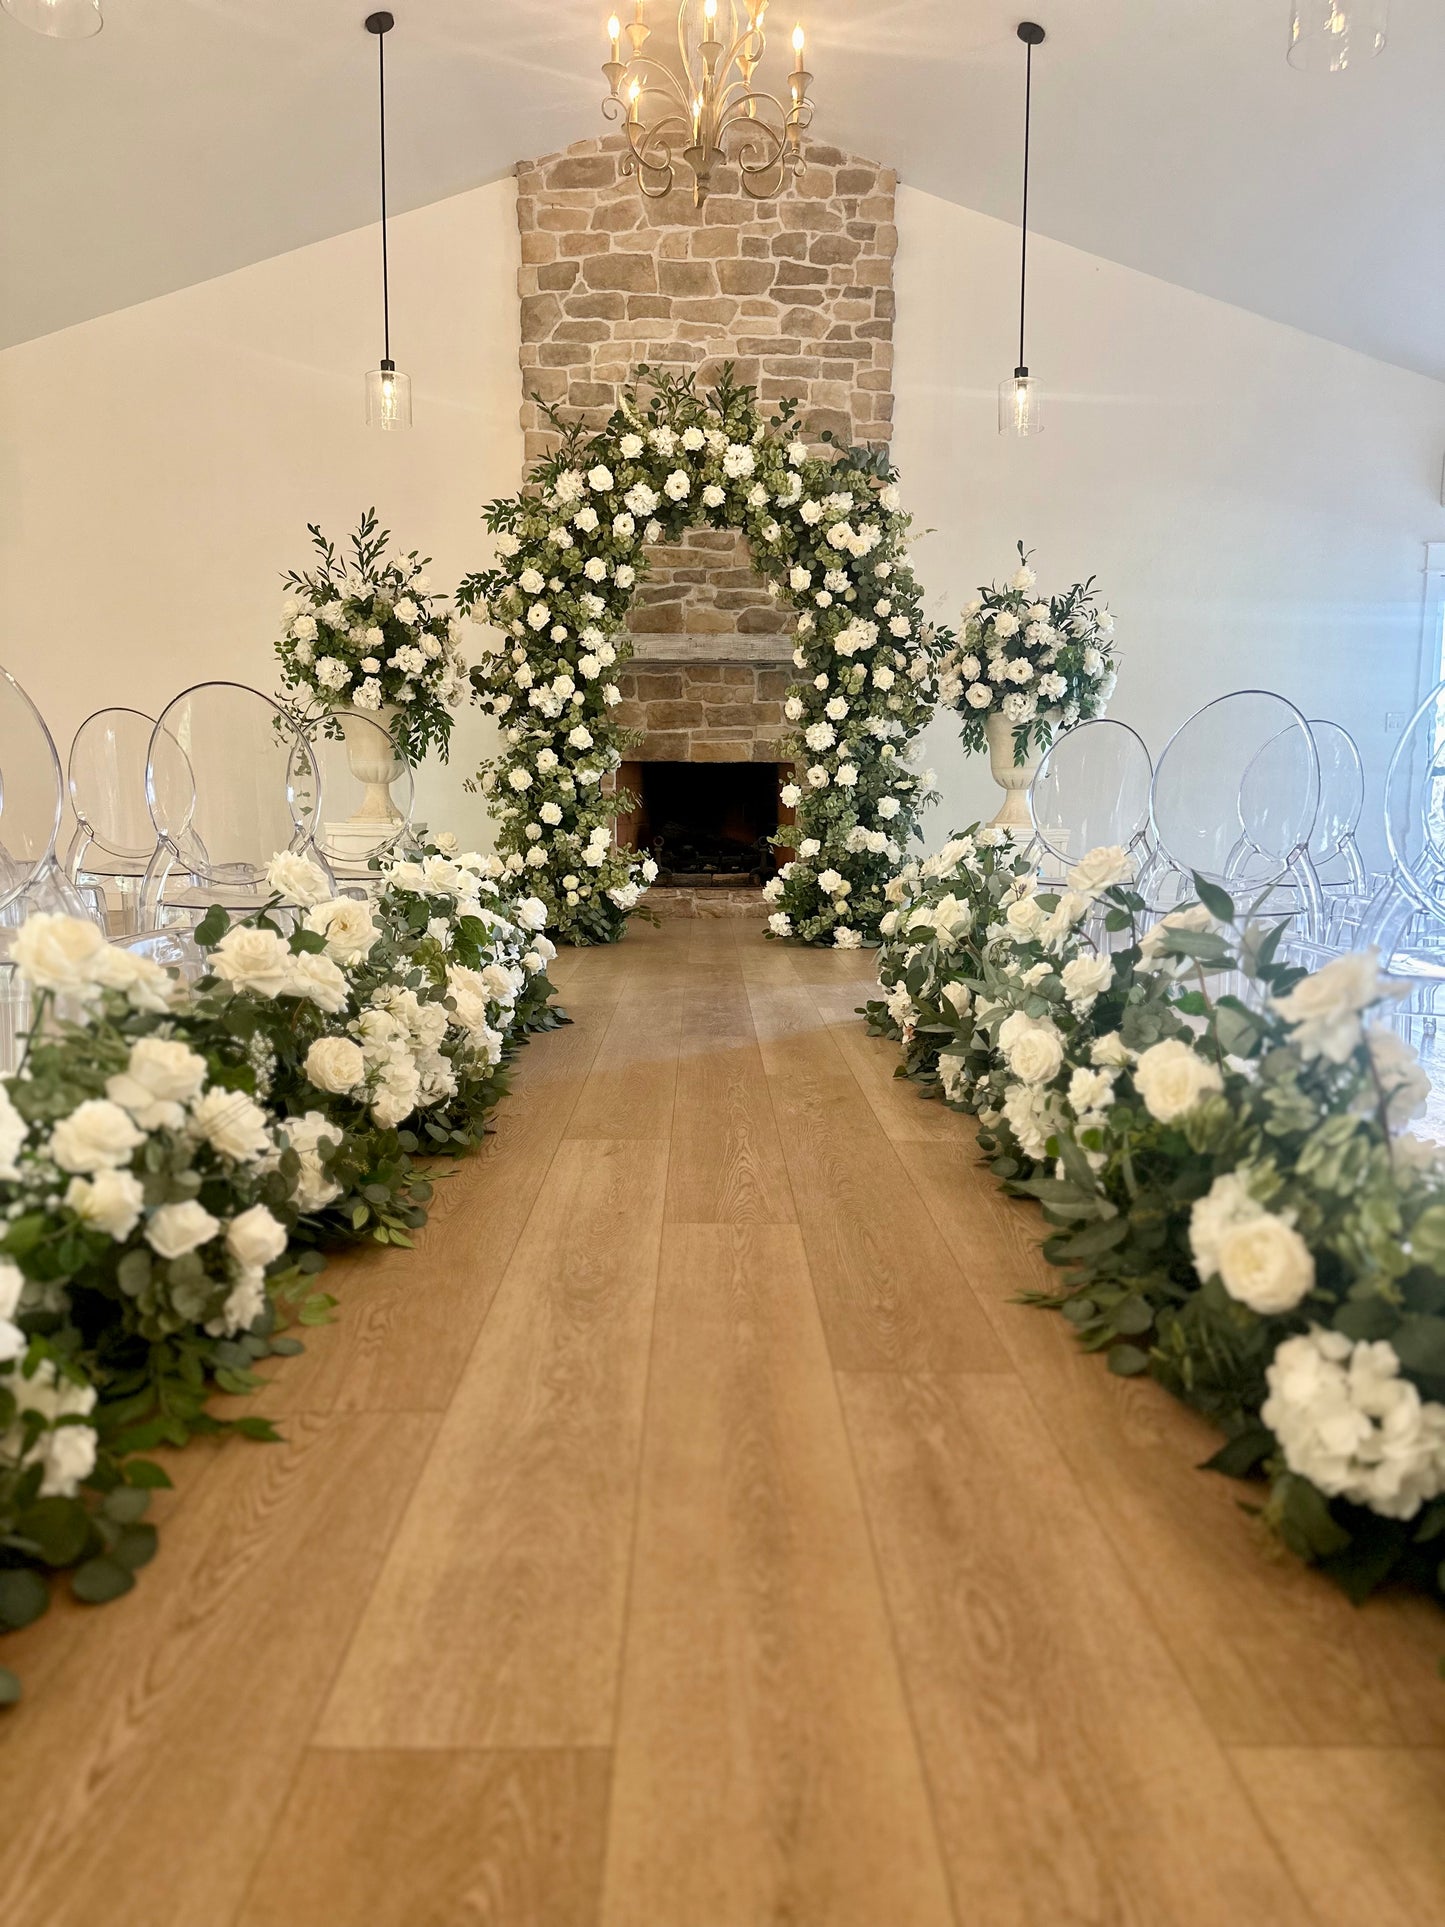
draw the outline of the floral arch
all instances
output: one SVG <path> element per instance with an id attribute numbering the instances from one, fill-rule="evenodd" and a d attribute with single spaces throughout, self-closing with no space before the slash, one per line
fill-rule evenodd
<path id="1" fill-rule="evenodd" d="M 496 537 L 498 564 L 463 581 L 458 601 L 499 632 L 473 678 L 481 701 L 502 723 L 504 750 L 480 772 L 506 863 L 547 903 L 553 933 L 576 943 L 616 941 L 656 867 L 612 839 L 612 819 L 633 800 L 605 787 L 632 738 L 610 720 L 621 695 L 612 674 L 632 650 L 623 626 L 654 541 L 675 542 L 691 525 L 741 529 L 767 591 L 797 610 L 793 681 L 784 710 L 792 730 L 781 747 L 797 764 L 797 781 L 783 792 L 798 818 L 786 835 L 799 854 L 769 886 L 771 934 L 848 947 L 876 937 L 887 881 L 902 861 L 932 781 L 910 767 L 914 740 L 932 712 L 936 666 L 945 644 L 923 621 L 894 474 L 883 452 L 832 447 L 821 457 L 807 452 L 791 402 L 764 420 L 751 389 L 733 383 L 730 368 L 705 396 L 691 377 L 669 376 L 641 366 L 603 430 L 594 435 L 550 412 L 562 445 L 533 468 L 522 493 L 489 504 L 484 519 Z"/>

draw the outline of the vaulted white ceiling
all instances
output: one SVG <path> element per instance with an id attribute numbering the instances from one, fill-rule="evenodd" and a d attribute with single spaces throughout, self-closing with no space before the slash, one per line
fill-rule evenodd
<path id="1" fill-rule="evenodd" d="M 1028 0 L 1049 36 L 1036 58 L 1034 218 L 1050 236 L 1433 376 L 1445 379 L 1445 134 L 1445 8 L 1436 0 L 1394 0 L 1387 52 L 1338 80 L 1303 77 L 1285 64 L 1286 0 Z M 105 32 L 82 43 L 42 41 L 0 13 L 0 342 L 20 341 L 362 224 L 375 217 L 375 43 L 361 28 L 368 0 L 105 0 Z M 905 182 L 1003 218 L 1017 218 L 1022 94 L 1019 0 L 774 0 L 777 76 L 795 5 L 810 30 L 819 138 L 896 165 Z M 602 0 L 394 0 L 397 27 L 388 44 L 393 207 L 416 206 L 504 175 L 513 163 L 601 131 Z"/>

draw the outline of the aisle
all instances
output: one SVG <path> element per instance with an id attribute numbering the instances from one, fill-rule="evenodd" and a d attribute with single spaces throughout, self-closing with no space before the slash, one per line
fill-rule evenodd
<path id="1" fill-rule="evenodd" d="M 1270 1558 L 1226 1484 L 1191 1469 L 1213 1448 L 1207 1429 L 1149 1385 L 1117 1380 L 1074 1349 L 1062 1321 L 1011 1302 L 1046 1271 L 1031 1248 L 1036 1221 L 978 1173 L 965 1123 L 890 1078 L 895 1055 L 856 1020 L 869 958 L 767 947 L 751 924 L 703 921 L 637 927 L 620 948 L 564 955 L 557 972 L 576 1024 L 530 1046 L 485 1153 L 444 1188 L 421 1258 L 351 1261 L 339 1316 L 260 1403 L 285 1421 L 283 1447 L 192 1448 L 167 1499 L 162 1553 L 133 1596 L 99 1611 L 63 1610 L 10 1642 L 30 1703 L 0 1726 L 7 1823 L 0 1906 L 6 1927 L 478 1927 L 716 1927 L 1099 1922 L 1154 1927 L 1399 1927 L 1445 1916 L 1445 1692 L 1434 1671 L 1445 1628 L 1423 1601 L 1387 1601 L 1360 1613 L 1294 1561 Z"/>

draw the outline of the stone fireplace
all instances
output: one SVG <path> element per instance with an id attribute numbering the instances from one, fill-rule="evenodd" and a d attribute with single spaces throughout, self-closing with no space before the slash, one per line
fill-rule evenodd
<path id="1" fill-rule="evenodd" d="M 685 188 L 650 202 L 620 170 L 622 142 L 603 137 L 518 168 L 523 426 L 529 463 L 556 445 L 542 406 L 552 404 L 600 429 L 637 364 L 695 373 L 705 391 L 728 361 L 765 406 L 794 398 L 811 436 L 828 430 L 843 443 L 886 443 L 891 440 L 896 176 L 875 164 L 814 144 L 802 179 L 775 201 L 754 202 L 742 194 L 735 170 L 719 169 L 714 190 L 699 210 Z M 617 826 L 623 841 L 656 833 L 643 774 L 648 764 L 767 765 L 778 775 L 783 703 L 792 672 L 790 620 L 754 575 L 743 535 L 698 528 L 678 543 L 654 548 L 629 621 L 635 656 L 617 677 L 624 698 L 616 720 L 640 734 L 619 781 L 644 801 Z M 752 796 L 753 772 L 740 767 L 733 790 Z"/>

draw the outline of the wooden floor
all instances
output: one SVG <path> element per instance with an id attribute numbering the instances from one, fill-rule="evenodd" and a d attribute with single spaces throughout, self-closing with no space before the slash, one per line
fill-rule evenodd
<path id="1" fill-rule="evenodd" d="M 854 1016 L 869 959 L 765 946 L 752 923 L 700 921 L 637 928 L 620 948 L 565 955 L 557 972 L 576 1023 L 529 1048 L 487 1151 L 446 1187 L 420 1251 L 348 1262 L 340 1319 L 280 1372 L 261 1406 L 284 1420 L 284 1446 L 192 1447 L 177 1464 L 159 1558 L 130 1598 L 99 1610 L 63 1609 L 8 1643 L 29 1698 L 0 1724 L 0 1919 L 9 1927 L 581 1927 L 1087 1924 L 1410 1927 L 1445 1920 L 1445 1623 L 1432 1608 L 1396 1599 L 1360 1611 L 1260 1538 L 1229 1485 L 1192 1469 L 1213 1446 L 1206 1428 L 1148 1384 L 1120 1381 L 1074 1349 L 1063 1321 L 1011 1301 L 1043 1273 L 1033 1219 L 977 1170 L 965 1121 L 916 1099 Z"/>

